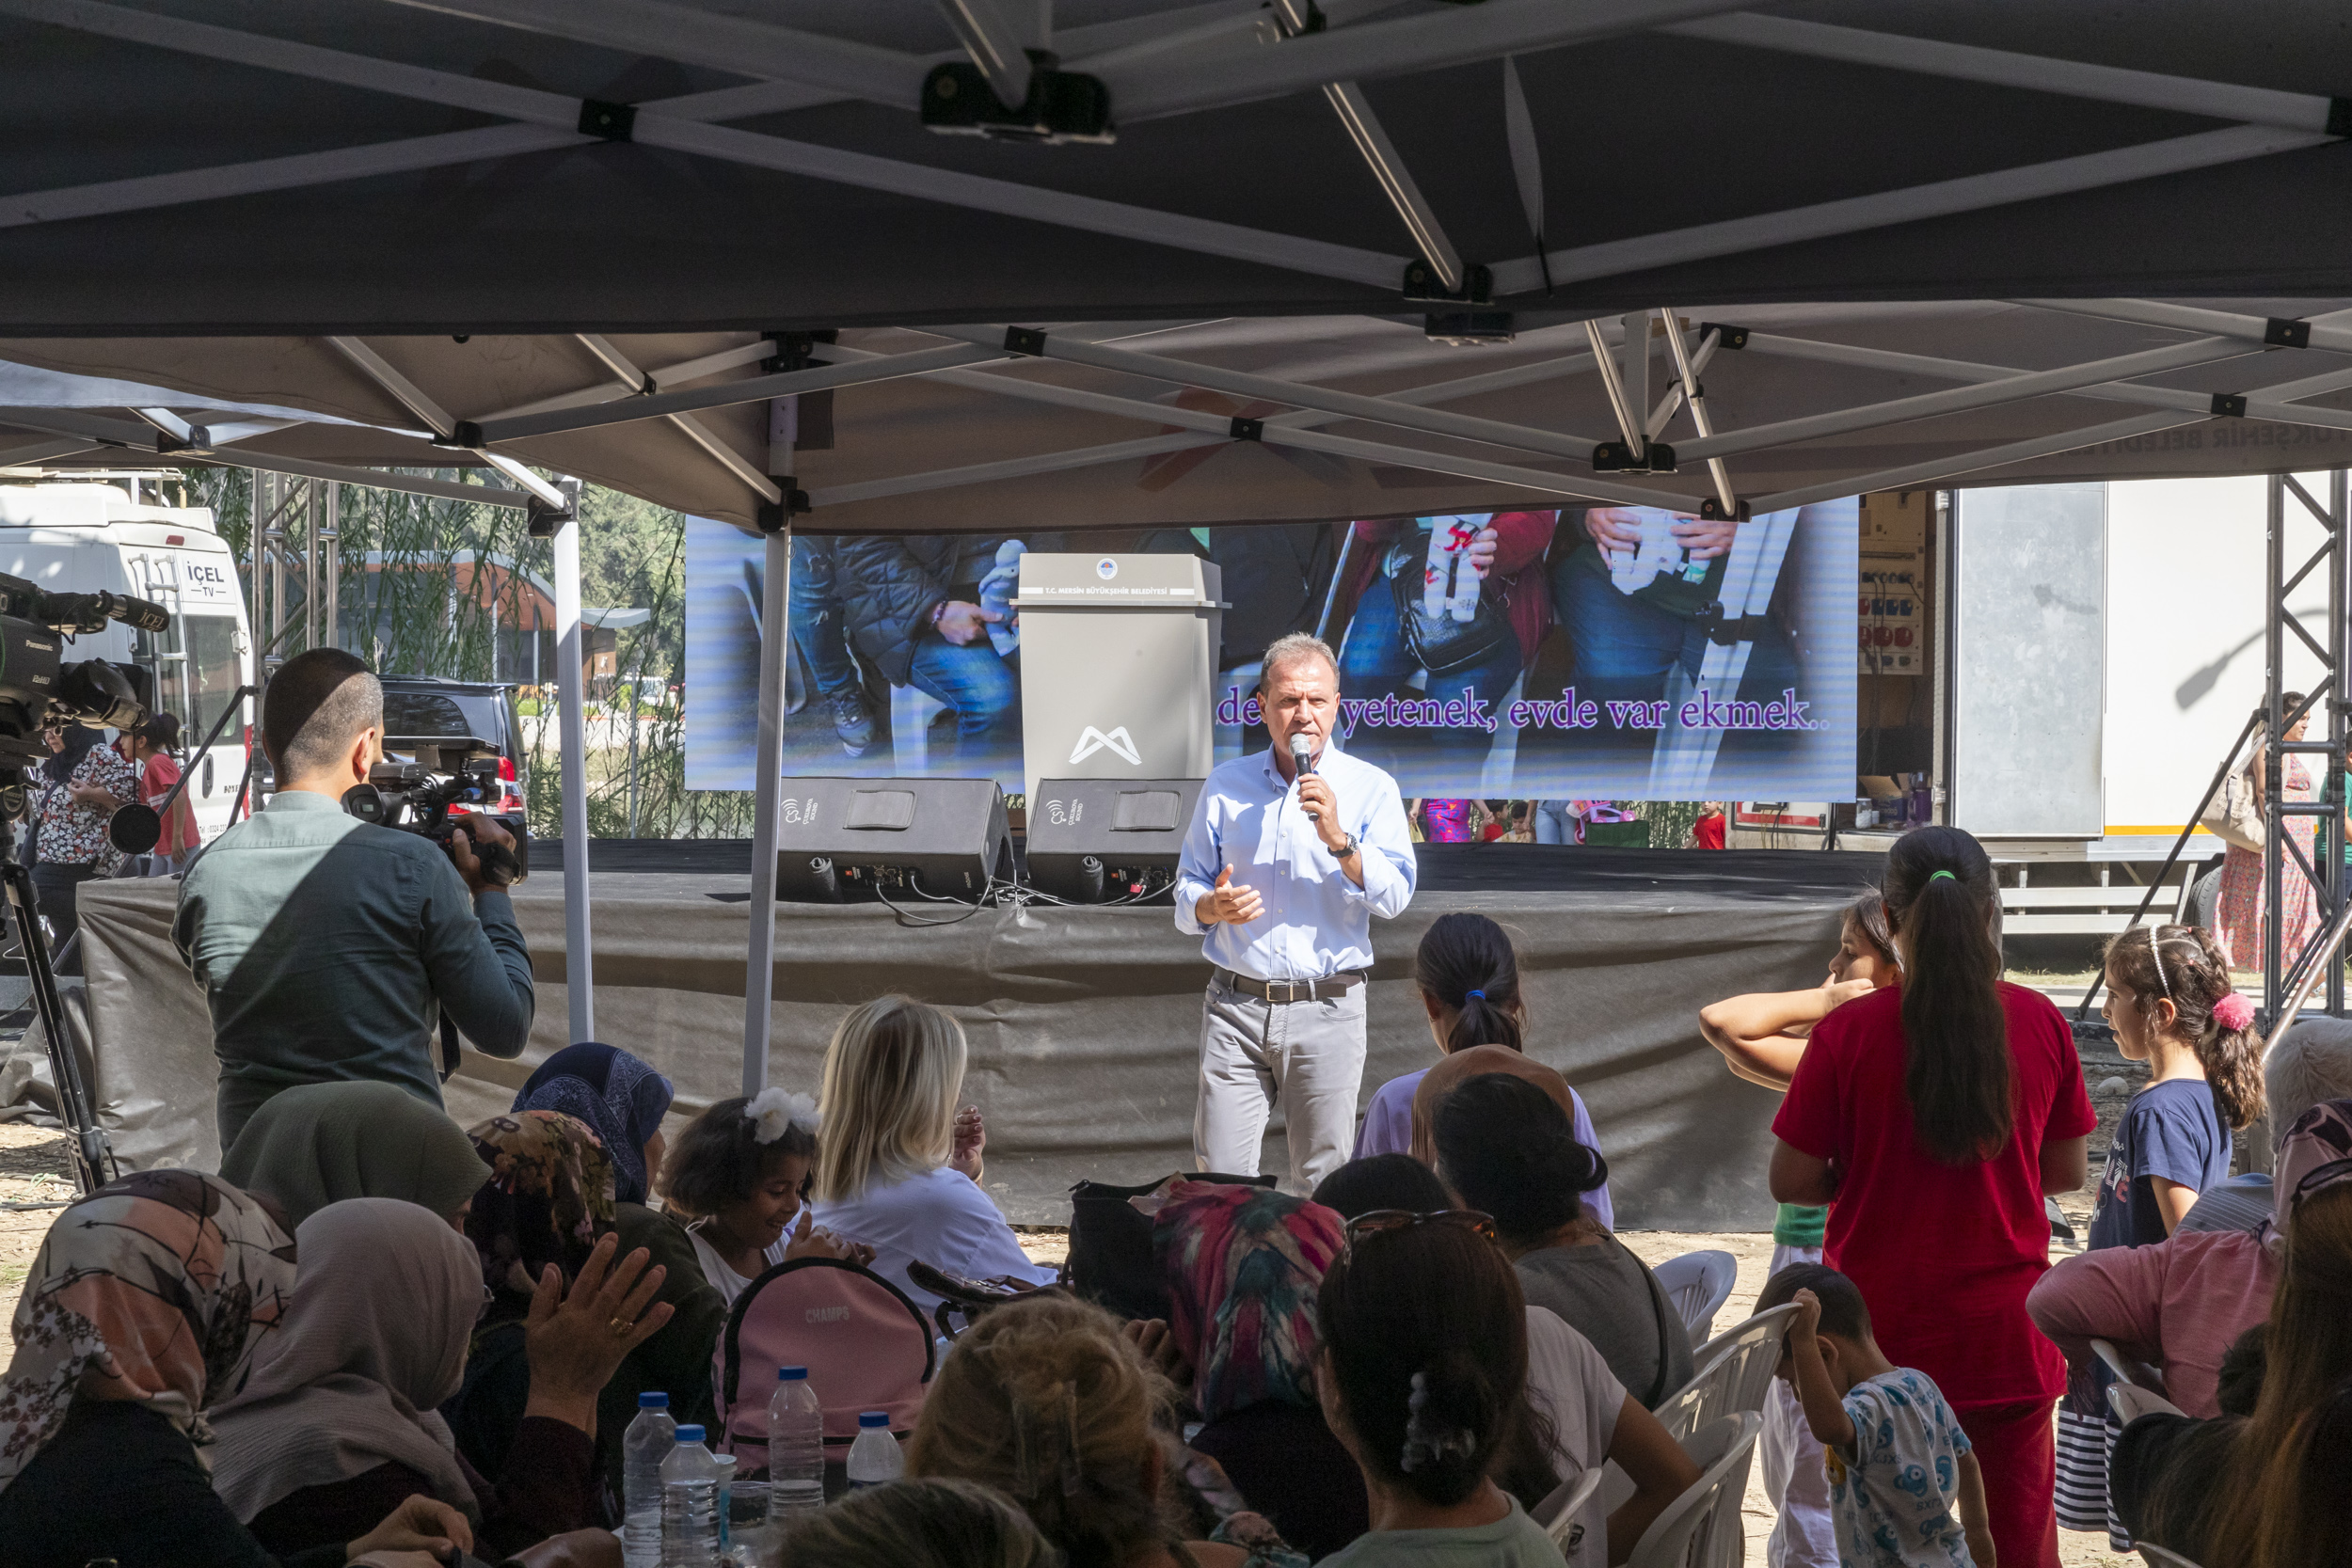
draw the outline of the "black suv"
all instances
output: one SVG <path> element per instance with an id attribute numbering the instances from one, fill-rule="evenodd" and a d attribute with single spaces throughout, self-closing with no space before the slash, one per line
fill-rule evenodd
<path id="1" fill-rule="evenodd" d="M 458 772 L 468 759 L 495 754 L 500 760 L 501 801 L 492 809 L 501 814 L 522 815 L 525 748 L 514 687 L 502 684 L 472 683 L 423 675 L 386 674 L 380 677 L 384 695 L 386 752 L 407 756 L 437 772 Z"/>

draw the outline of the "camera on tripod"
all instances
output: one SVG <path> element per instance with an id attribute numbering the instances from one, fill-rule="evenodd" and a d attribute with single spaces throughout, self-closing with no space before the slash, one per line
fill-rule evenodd
<path id="1" fill-rule="evenodd" d="M 157 605 L 108 593 L 58 594 L 21 578 L 0 574 L 0 812 L 12 818 L 24 809 L 24 770 L 46 761 L 50 753 L 40 732 L 48 726 L 72 722 L 128 730 L 148 717 L 139 694 L 145 673 L 100 659 L 63 661 L 61 635 L 100 632 L 110 619 L 153 633 L 168 629 L 171 615 Z"/>
<path id="2" fill-rule="evenodd" d="M 485 870 L 502 886 L 523 879 L 528 870 L 528 831 L 523 817 L 481 809 L 503 797 L 497 754 L 466 757 L 451 771 L 441 771 L 412 759 L 389 754 L 371 768 L 369 780 L 347 790 L 341 799 L 344 812 L 366 822 L 421 834 L 447 847 L 453 833 L 466 831 Z M 514 847 L 484 842 L 465 827 L 473 816 L 489 816 L 513 835 Z"/>

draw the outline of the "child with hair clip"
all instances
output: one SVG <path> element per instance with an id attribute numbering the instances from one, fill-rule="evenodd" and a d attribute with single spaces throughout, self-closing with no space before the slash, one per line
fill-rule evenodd
<path id="1" fill-rule="evenodd" d="M 2265 1108 L 2259 1042 L 2251 1003 L 2233 989 L 2227 956 L 2211 933 L 2194 926 L 2162 925 L 2122 932 L 2106 948 L 2103 1013 L 2125 1059 L 2148 1063 L 2151 1081 L 2131 1100 L 2115 1127 L 2090 1227 L 2089 1250 L 2156 1245 L 2175 1232 L 2201 1192 L 2229 1180 L 2233 1130 L 2251 1123 Z M 2111 1374 L 2096 1361 L 2073 1366 L 2058 1429 L 2058 1514 L 2066 1528 L 2107 1531 L 2116 1551 L 2129 1550 L 2129 1539 L 2109 1507 L 2106 1481 L 2109 1456 L 2121 1426 L 2106 1402 Z"/>
<path id="2" fill-rule="evenodd" d="M 797 1257 L 826 1257 L 869 1265 L 874 1250 L 816 1227 L 807 1200 L 817 1151 L 818 1108 L 813 1099 L 771 1086 L 754 1098 L 735 1097 L 714 1103 L 683 1132 L 665 1161 L 664 1191 L 671 1204 L 694 1217 L 687 1228 L 705 1276 L 731 1307 L 744 1288 L 771 1267 Z"/>
<path id="3" fill-rule="evenodd" d="M 1862 1292 L 1847 1275 L 1820 1264 L 1796 1264 L 1773 1274 L 1757 1300 L 1758 1313 L 1793 1302 L 1798 1307 L 1775 1376 L 1793 1386 L 1812 1433 L 1824 1449 L 1840 1563 L 1849 1568 L 1993 1568 L 1996 1560 L 1983 1479 L 1972 1444 L 1934 1383 L 1923 1371 L 1894 1366 L 1876 1342 Z"/>

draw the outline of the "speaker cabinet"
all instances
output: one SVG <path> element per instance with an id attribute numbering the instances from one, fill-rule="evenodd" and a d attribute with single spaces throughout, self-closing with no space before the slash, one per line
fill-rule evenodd
<path id="1" fill-rule="evenodd" d="M 787 778 L 779 805 L 777 895 L 780 901 L 827 903 L 875 900 L 919 904 L 927 896 L 970 903 L 981 900 L 993 879 L 1010 879 L 1012 862 L 1005 800 L 993 780 Z"/>
<path id="2" fill-rule="evenodd" d="M 1182 847 L 1204 780 L 1041 779 L 1030 803 L 1026 845 L 1027 879 L 1039 890 L 1075 903 L 1168 902 Z"/>

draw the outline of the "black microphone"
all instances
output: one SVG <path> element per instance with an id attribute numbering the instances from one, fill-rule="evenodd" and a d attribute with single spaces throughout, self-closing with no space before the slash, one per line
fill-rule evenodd
<path id="1" fill-rule="evenodd" d="M 1315 772 L 1311 744 L 1303 735 L 1294 734 L 1289 737 L 1288 745 L 1295 774 L 1301 778 Z M 1305 813 L 1311 821 L 1320 821 L 1320 814 L 1309 808 Z"/>

